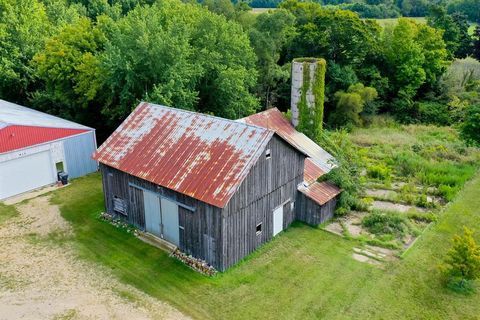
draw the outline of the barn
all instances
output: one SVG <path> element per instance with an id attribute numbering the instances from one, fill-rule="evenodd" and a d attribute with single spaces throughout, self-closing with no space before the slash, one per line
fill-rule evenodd
<path id="1" fill-rule="evenodd" d="M 93 158 L 98 161 L 102 175 L 106 211 L 175 246 L 185 253 L 206 261 L 217 269 L 222 271 L 233 265 L 286 228 L 296 219 L 315 225 L 333 215 L 335 197 L 341 192 L 337 187 L 326 182 L 318 183 L 315 177 L 327 172 L 335 165 L 330 155 L 302 134 L 294 134 L 295 129 L 288 123 L 291 136 L 286 138 L 287 131 L 276 130 L 264 125 L 253 124 L 255 119 L 243 119 L 235 121 L 143 102 L 138 106 L 96 152 Z M 283 116 L 277 109 L 267 115 L 274 117 Z M 317 205 L 304 212 L 307 202 Z"/>
<path id="2" fill-rule="evenodd" d="M 75 178 L 96 171 L 98 167 L 97 162 L 90 158 L 96 148 L 95 130 L 91 128 L 2 100 L 0 100 L 0 200 L 4 199 L 42 187 L 56 183 L 58 171 L 68 172 L 70 178 Z"/>

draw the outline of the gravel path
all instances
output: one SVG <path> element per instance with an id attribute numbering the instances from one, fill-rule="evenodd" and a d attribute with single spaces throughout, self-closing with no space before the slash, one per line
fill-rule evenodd
<path id="1" fill-rule="evenodd" d="M 71 234 L 72 230 L 67 222 L 61 217 L 58 207 L 50 204 L 48 197 L 40 197 L 31 200 L 25 204 L 18 205 L 19 216 L 8 219 L 0 227 L 0 319 L 188 319 L 169 305 L 151 297 L 130 286 L 122 284 L 97 265 L 77 259 L 74 250 L 68 242 L 62 244 L 50 239 Z"/>

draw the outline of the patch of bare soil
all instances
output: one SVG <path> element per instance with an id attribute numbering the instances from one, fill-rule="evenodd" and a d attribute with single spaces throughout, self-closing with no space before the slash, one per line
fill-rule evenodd
<path id="1" fill-rule="evenodd" d="M 74 250 L 68 242 L 61 244 L 47 238 L 59 235 L 67 236 L 73 232 L 68 223 L 61 217 L 58 207 L 50 204 L 48 197 L 39 197 L 18 206 L 19 216 L 9 219 L 0 226 L 0 319 L 184 319 L 188 318 L 170 306 L 147 295 L 132 287 L 121 283 L 110 275 L 107 271 L 92 263 L 78 260 L 75 256 Z"/>
<path id="2" fill-rule="evenodd" d="M 389 210 L 402 212 L 406 212 L 413 209 L 420 212 L 425 212 L 426 210 L 427 209 L 423 208 L 417 206 L 402 204 L 385 201 L 373 201 L 372 206 L 374 209 L 385 210 Z"/>

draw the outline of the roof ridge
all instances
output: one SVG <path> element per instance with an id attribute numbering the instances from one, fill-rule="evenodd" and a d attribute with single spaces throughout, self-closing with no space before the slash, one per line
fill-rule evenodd
<path id="1" fill-rule="evenodd" d="M 237 124 L 241 124 L 245 126 L 274 132 L 274 130 L 256 125 L 243 122 L 239 122 L 240 119 L 234 120 L 221 117 L 190 110 L 176 108 L 159 104 L 152 103 L 150 102 L 149 102 L 144 101 L 140 102 L 139 106 L 144 103 L 150 106 L 159 107 L 174 110 L 177 112 L 182 112 L 189 113 L 215 119 L 233 123 Z"/>
<path id="2" fill-rule="evenodd" d="M 73 129 L 81 129 L 77 127 L 82 127 L 83 130 L 95 130 L 95 129 L 74 121 L 65 119 L 58 116 L 54 115 L 38 110 L 12 102 L 0 98 L 0 107 L 5 107 L 6 112 L 0 112 L 0 123 L 4 123 L 8 125 L 31 126 L 50 128 L 70 128 L 65 126 L 53 125 L 52 124 L 54 121 L 63 123 L 65 125 L 69 124 L 72 126 L 77 126 Z M 13 122 L 6 119 L 1 118 L 2 114 L 8 117 L 9 115 L 14 117 L 21 115 L 16 114 L 14 110 L 25 113 L 24 117 L 25 116 L 30 115 L 38 115 L 50 119 L 51 123 L 47 125 L 38 124 L 27 124 L 19 122 Z"/>

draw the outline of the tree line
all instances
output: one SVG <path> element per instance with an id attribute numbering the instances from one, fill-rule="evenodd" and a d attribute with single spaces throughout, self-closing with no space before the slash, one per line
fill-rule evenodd
<path id="1" fill-rule="evenodd" d="M 444 124 L 463 123 L 478 101 L 480 75 L 476 74 L 478 60 L 452 61 L 472 55 L 480 56 L 479 28 L 474 36 L 468 35 L 468 23 L 464 16 L 452 15 L 442 7 L 432 12 L 426 25 L 403 17 L 396 24 L 382 28 L 374 20 L 364 20 L 352 11 L 326 8 L 317 3 L 286 0 L 274 11 L 254 15 L 243 1 L 235 4 L 227 0 L 206 0 L 202 3 L 173 0 L 143 1 L 69 0 L 0 0 L 0 97 L 97 128 L 99 139 L 103 140 L 129 113 L 139 101 L 144 100 L 235 119 L 275 105 L 286 112 L 290 103 L 290 63 L 296 57 L 318 57 L 327 60 L 325 90 L 325 127 L 330 128 L 363 124 L 378 112 L 388 112 L 403 121 L 420 121 Z M 448 85 L 449 81 L 463 84 L 455 87 Z"/>
<path id="2" fill-rule="evenodd" d="M 448 0 L 444 1 L 426 0 L 334 0 L 316 0 L 315 2 L 328 7 L 334 7 L 342 9 L 349 10 L 356 12 L 363 18 L 394 18 L 402 16 L 413 17 L 422 17 L 427 16 L 432 5 L 440 5 L 447 10 L 450 14 L 457 13 L 466 15 L 470 21 L 476 21 L 480 20 L 480 3 L 476 0 Z M 278 7 L 282 0 L 252 0 L 248 2 L 251 7 L 256 8 L 274 8 Z"/>

